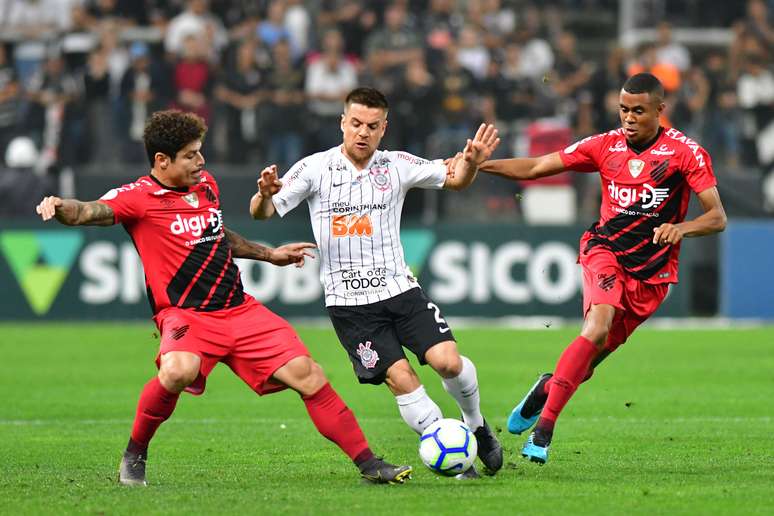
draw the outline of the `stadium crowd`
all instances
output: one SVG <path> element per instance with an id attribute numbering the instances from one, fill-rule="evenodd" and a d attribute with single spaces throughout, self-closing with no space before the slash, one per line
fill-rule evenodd
<path id="1" fill-rule="evenodd" d="M 685 20 L 663 0 L 640 2 L 653 8 L 646 23 L 657 28 L 656 38 L 629 50 L 617 45 L 617 2 L 613 0 L 559 0 L 540 2 L 497 0 L 257 0 L 0 0 L 0 160 L 14 138 L 17 152 L 4 168 L 33 167 L 43 176 L 64 166 L 113 168 L 146 161 L 141 140 L 143 122 L 153 110 L 174 107 L 199 113 L 211 127 L 203 152 L 210 161 L 248 165 L 246 173 L 267 162 L 287 166 L 303 155 L 339 144 L 338 122 L 345 94 L 357 85 L 371 85 L 383 91 L 391 101 L 390 124 L 383 146 L 432 158 L 445 157 L 456 151 L 481 121 L 496 123 L 504 137 L 498 156 L 538 154 L 559 149 L 578 138 L 617 127 L 617 93 L 628 74 L 648 70 L 660 78 L 669 93 L 665 124 L 675 125 L 710 150 L 718 176 L 764 175 L 774 160 L 774 50 L 773 1 L 725 2 L 693 13 L 705 23 L 732 29 L 732 44 L 687 46 L 674 40 L 672 26 Z M 515 196 L 497 184 L 486 198 L 490 212 L 510 212 Z M 668 4 L 698 5 L 697 1 Z"/>

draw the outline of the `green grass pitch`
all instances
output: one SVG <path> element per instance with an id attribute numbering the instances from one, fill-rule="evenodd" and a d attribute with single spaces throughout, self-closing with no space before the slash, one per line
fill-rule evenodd
<path id="1" fill-rule="evenodd" d="M 414 465 L 414 479 L 402 486 L 362 485 L 351 462 L 316 432 L 296 394 L 288 391 L 259 399 L 222 364 L 211 374 L 204 397 L 183 396 L 173 417 L 161 427 L 151 445 L 147 489 L 120 487 L 116 482 L 118 461 L 126 443 L 141 386 L 156 372 L 153 361 L 157 345 L 151 324 L 2 324 L 0 336 L 0 513 L 9 514 L 375 514 L 773 514 L 774 502 L 774 328 L 699 331 L 643 329 L 598 369 L 594 378 L 582 386 L 559 420 L 548 465 L 540 467 L 519 457 L 523 438 L 500 432 L 507 463 L 497 477 L 465 482 L 436 476 L 422 466 L 417 454 L 417 438 L 403 423 L 387 388 L 358 385 L 332 331 L 307 329 L 299 332 L 335 387 L 354 410 L 374 450 L 394 462 Z M 474 329 L 456 331 L 461 350 L 477 364 L 483 410 L 492 427 L 503 428 L 510 409 L 541 371 L 552 369 L 558 355 L 578 329 L 531 331 Z M 455 405 L 431 370 L 419 371 L 431 394 L 449 418 L 457 416 Z"/>

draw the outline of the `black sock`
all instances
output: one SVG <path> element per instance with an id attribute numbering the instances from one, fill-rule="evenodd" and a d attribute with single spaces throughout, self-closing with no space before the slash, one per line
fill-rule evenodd
<path id="1" fill-rule="evenodd" d="M 130 438 L 127 446 L 126 450 L 131 453 L 147 457 L 147 447 L 135 442 L 135 441 Z"/>

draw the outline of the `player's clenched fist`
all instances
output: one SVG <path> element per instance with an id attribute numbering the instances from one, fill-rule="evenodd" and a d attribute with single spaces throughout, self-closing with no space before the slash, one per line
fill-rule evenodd
<path id="1" fill-rule="evenodd" d="M 653 243 L 659 245 L 674 245 L 681 241 L 683 234 L 682 230 L 677 225 L 666 223 L 654 228 Z"/>
<path id="2" fill-rule="evenodd" d="M 45 221 L 49 220 L 54 217 L 56 212 L 56 208 L 62 206 L 63 202 L 61 198 L 54 196 L 46 196 L 36 207 L 36 211 L 41 217 Z"/>
<path id="3" fill-rule="evenodd" d="M 262 170 L 261 175 L 258 181 L 258 189 L 262 196 L 266 197 L 270 197 L 277 193 L 281 189 L 282 184 L 278 177 L 277 169 L 277 165 L 270 165 Z"/>

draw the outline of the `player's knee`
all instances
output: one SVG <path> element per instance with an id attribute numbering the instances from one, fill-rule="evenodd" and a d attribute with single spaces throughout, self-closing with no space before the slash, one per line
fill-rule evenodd
<path id="1" fill-rule="evenodd" d="M 177 362 L 171 362 L 163 364 L 159 371 L 159 380 L 166 389 L 172 392 L 180 392 L 195 381 L 199 372 L 198 367 L 194 367 L 190 365 Z"/>
<path id="2" fill-rule="evenodd" d="M 392 392 L 397 395 L 410 393 L 416 390 L 421 384 L 420 380 L 407 360 L 400 360 L 388 368 L 385 381 Z"/>
<path id="3" fill-rule="evenodd" d="M 583 328 L 581 335 L 592 342 L 598 347 L 603 347 L 607 340 L 610 329 L 610 326 L 601 322 L 595 321 L 587 321 Z"/>
<path id="4" fill-rule="evenodd" d="M 445 354 L 434 358 L 433 362 L 428 362 L 438 374 L 444 378 L 453 378 L 459 376 L 463 367 L 461 358 L 458 353 L 447 353 Z"/>
<path id="5" fill-rule="evenodd" d="M 311 357 L 302 357 L 295 365 L 294 375 L 296 378 L 297 391 L 304 395 L 312 395 L 325 385 L 328 381 L 320 365 L 315 362 Z"/>

